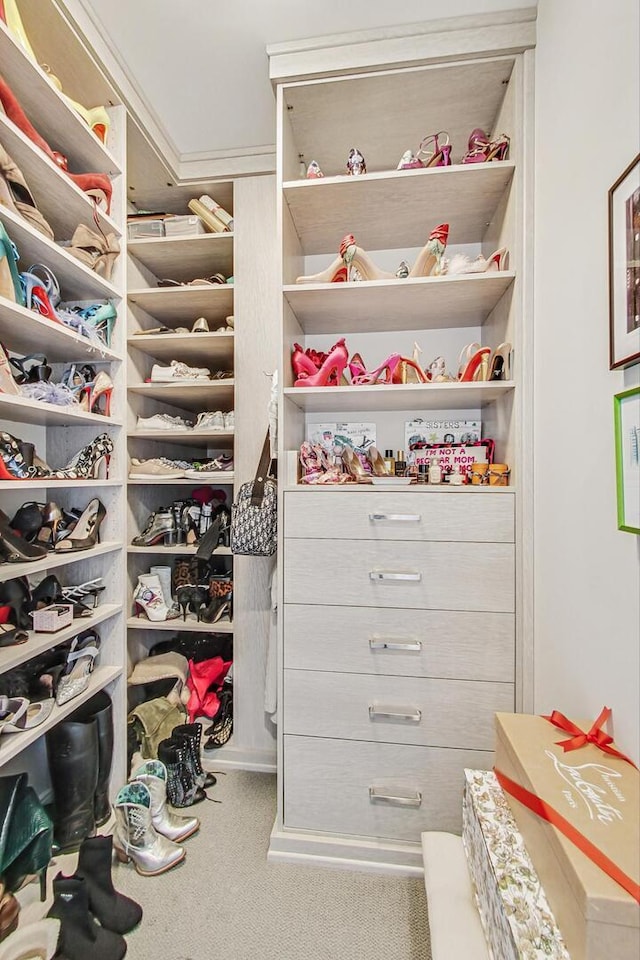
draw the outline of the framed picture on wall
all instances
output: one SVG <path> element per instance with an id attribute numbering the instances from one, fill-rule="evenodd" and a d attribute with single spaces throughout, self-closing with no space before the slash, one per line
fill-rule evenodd
<path id="1" fill-rule="evenodd" d="M 610 188 L 608 196 L 609 230 L 609 290 L 610 312 L 610 369 L 628 367 L 640 361 L 640 153 Z"/>
<path id="2" fill-rule="evenodd" d="M 614 396 L 614 411 L 618 529 L 629 532 L 640 534 L 640 386 L 625 391 Z"/>

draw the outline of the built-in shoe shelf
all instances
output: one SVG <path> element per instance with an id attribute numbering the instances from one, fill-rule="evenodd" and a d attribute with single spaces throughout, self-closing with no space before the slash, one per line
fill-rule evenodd
<path id="1" fill-rule="evenodd" d="M 174 328 L 180 326 L 190 327 L 195 319 L 203 317 L 214 327 L 223 325 L 226 317 L 233 314 L 233 284 L 217 285 L 204 285 L 131 289 L 128 294 L 129 303 L 139 307 L 154 317 L 157 321 Z"/>
<path id="2" fill-rule="evenodd" d="M 41 559 L 29 562 L 11 563 L 0 563 L 0 583 L 13 579 L 56 569 L 60 567 L 93 559 L 106 554 L 113 553 L 121 549 L 122 545 L 121 541 L 109 541 L 100 544 L 88 550 L 80 551 L 66 551 L 62 553 L 51 552 Z M 25 482 L 25 490 L 29 489 Z"/>
<path id="3" fill-rule="evenodd" d="M 127 621 L 128 629 L 160 631 L 185 632 L 220 633 L 233 634 L 233 623 L 225 619 L 212 624 L 197 621 L 195 614 L 187 614 L 187 620 L 183 621 L 182 617 L 169 620 L 152 622 L 144 616 L 139 617 L 131 616 Z"/>
<path id="4" fill-rule="evenodd" d="M 197 431 L 193 430 L 171 431 L 134 430 L 128 433 L 128 439 L 133 440 L 152 440 L 164 443 L 173 443 L 190 447 L 198 450 L 204 447 L 209 447 L 224 450 L 232 448 L 235 435 L 234 431 Z M 193 459 L 190 455 L 186 454 L 184 459 Z M 170 459 L 178 459 L 174 457 Z"/>
<path id="5" fill-rule="evenodd" d="M 26 355 L 33 352 L 35 346 L 46 355 L 49 362 L 88 362 L 109 361 L 120 359 L 119 354 L 103 345 L 95 344 L 86 337 L 78 335 L 71 328 L 42 316 L 36 312 L 0 296 L 0 343 L 10 343 L 12 351 Z"/>
<path id="6" fill-rule="evenodd" d="M 395 385 L 380 384 L 368 386 L 289 388 L 284 389 L 284 397 L 306 412 L 323 413 L 350 413 L 359 411 L 462 410 L 481 408 L 514 390 L 516 383 L 509 381 L 470 383 L 438 383 Z"/>
<path id="7" fill-rule="evenodd" d="M 220 409 L 229 410 L 233 409 L 234 391 L 234 379 L 230 378 L 222 380 L 206 380 L 186 382 L 152 383 L 133 384 L 129 386 L 129 392 L 193 411 L 214 411 Z M 202 357 L 202 363 L 206 358 Z"/>
<path id="8" fill-rule="evenodd" d="M 221 472 L 214 475 L 207 474 L 206 479 L 184 478 L 163 478 L 159 477 L 137 478 L 129 478 L 128 483 L 131 485 L 148 486 L 150 484 L 155 485 L 181 485 L 196 486 L 204 484 L 221 486 L 233 486 L 234 482 L 234 473 Z"/>
<path id="9" fill-rule="evenodd" d="M 161 361 L 176 359 L 191 365 L 205 365 L 212 369 L 232 368 L 234 357 L 234 335 L 232 330 L 228 332 L 193 333 L 186 335 L 177 334 L 135 335 L 128 339 L 128 345 Z"/>
<path id="10" fill-rule="evenodd" d="M 98 432 L 102 432 L 108 427 L 117 427 L 123 425 L 121 420 L 82 410 L 79 406 L 59 406 L 28 398 L 9 394 L 0 394 L 0 420 L 7 420 L 49 426 L 62 426 L 92 424 L 98 426 Z"/>
<path id="11" fill-rule="evenodd" d="M 195 554 L 198 548 L 198 544 L 192 545 L 186 545 L 164 546 L 160 544 L 153 546 L 135 546 L 131 545 L 127 547 L 128 554 L 148 554 L 153 555 L 160 554 L 183 555 Z M 223 556 L 232 556 L 230 548 L 224 547 L 218 547 L 212 552 L 212 557 Z M 200 482 L 205 483 L 205 481 Z"/>
<path id="12" fill-rule="evenodd" d="M 218 272 L 222 273 L 226 278 L 232 275 L 233 267 L 233 232 L 180 237 L 161 237 L 129 240 L 128 251 L 159 279 L 167 278 L 182 281 L 188 281 L 198 278 L 206 278 Z"/>

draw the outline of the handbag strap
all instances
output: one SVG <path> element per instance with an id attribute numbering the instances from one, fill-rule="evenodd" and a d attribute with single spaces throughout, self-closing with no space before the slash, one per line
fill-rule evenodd
<path id="1" fill-rule="evenodd" d="M 261 507 L 264 495 L 264 487 L 271 463 L 270 448 L 270 440 L 269 431 L 267 431 L 258 467 L 254 480 L 252 488 L 251 505 Z"/>

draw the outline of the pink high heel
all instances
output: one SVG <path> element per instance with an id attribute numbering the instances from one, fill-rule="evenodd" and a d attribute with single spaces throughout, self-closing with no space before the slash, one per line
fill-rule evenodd
<path id="1" fill-rule="evenodd" d="M 339 249 L 339 256 L 324 270 L 317 274 L 298 277 L 295 283 L 349 282 L 359 280 L 386 280 L 395 279 L 395 274 L 379 269 L 364 250 L 358 246 L 353 235 L 349 234 L 342 238 Z"/>
<path id="2" fill-rule="evenodd" d="M 352 381 L 357 377 L 367 373 L 363 359 L 359 353 L 354 353 L 348 365 Z"/>
<path id="3" fill-rule="evenodd" d="M 371 385 L 379 383 L 385 383 L 389 384 L 393 382 L 394 375 L 397 368 L 402 359 L 399 353 L 391 354 L 377 369 L 359 375 L 352 379 L 352 385 Z M 381 377 L 384 372 L 385 376 L 382 380 Z"/>
<path id="4" fill-rule="evenodd" d="M 342 338 L 332 349 L 320 368 L 315 374 L 308 376 L 300 376 L 294 383 L 294 387 L 311 387 L 339 385 L 345 368 L 348 361 L 348 351 L 346 347 L 344 338 Z M 335 374 L 335 383 L 328 382 Z"/>
<path id="5" fill-rule="evenodd" d="M 471 133 L 468 144 L 468 151 L 462 159 L 463 164 L 483 162 L 488 162 L 494 160 L 506 160 L 510 143 L 510 139 L 507 135 L 502 134 L 493 140 L 489 139 L 482 129 L 476 128 Z"/>
<path id="6" fill-rule="evenodd" d="M 488 366 L 488 361 L 492 352 L 490 348 L 486 347 L 481 347 L 474 352 L 462 370 L 458 378 L 462 382 L 470 382 L 476 380 L 485 380 L 489 378 L 481 375 L 484 368 Z"/>
<path id="7" fill-rule="evenodd" d="M 309 376 L 313 376 L 319 369 L 305 351 L 303 347 L 296 343 L 294 344 L 291 360 L 293 371 L 296 377 Z"/>

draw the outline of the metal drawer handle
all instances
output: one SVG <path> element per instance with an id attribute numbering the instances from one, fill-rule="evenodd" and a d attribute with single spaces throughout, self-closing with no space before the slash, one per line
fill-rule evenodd
<path id="1" fill-rule="evenodd" d="M 416 708 L 407 711 L 377 708 L 373 705 L 369 705 L 369 716 L 370 720 L 382 719 L 399 720 L 414 723 L 421 723 L 422 711 Z"/>
<path id="2" fill-rule="evenodd" d="M 374 636 L 369 639 L 369 645 L 371 650 L 391 650 L 414 651 L 421 651 L 422 647 L 422 642 L 418 640 L 405 640 L 377 637 Z"/>
<path id="3" fill-rule="evenodd" d="M 373 522 L 378 521 L 407 522 L 420 522 L 421 518 L 421 515 L 407 514 L 406 515 L 400 514 L 391 514 L 373 513 L 369 515 L 369 520 Z"/>
<path id="4" fill-rule="evenodd" d="M 375 787 L 369 787 L 369 796 L 370 802 L 406 807 L 419 808 L 422 803 L 422 793 L 416 790 L 413 796 L 403 796 L 387 794 L 381 792 Z"/>
<path id="5" fill-rule="evenodd" d="M 376 581 L 406 581 L 419 582 L 422 578 L 422 574 L 418 572 L 407 573 L 403 573 L 383 571 L 370 571 L 370 579 Z"/>

